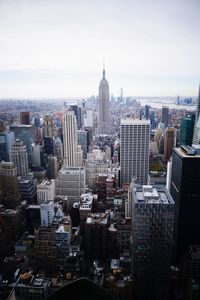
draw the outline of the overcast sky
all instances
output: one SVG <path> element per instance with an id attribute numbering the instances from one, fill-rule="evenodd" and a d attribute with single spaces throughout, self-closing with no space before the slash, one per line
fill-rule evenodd
<path id="1" fill-rule="evenodd" d="M 99 82 L 102 76 L 103 59 L 105 59 L 106 69 L 106 77 L 109 82 L 111 93 L 118 97 L 122 86 L 125 95 L 140 96 L 196 96 L 200 79 L 200 0 L 74 0 L 0 0 L 0 97 L 76 97 L 97 95 Z"/>

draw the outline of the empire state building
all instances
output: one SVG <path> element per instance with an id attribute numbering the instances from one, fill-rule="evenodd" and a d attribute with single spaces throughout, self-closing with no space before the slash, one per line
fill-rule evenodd
<path id="1" fill-rule="evenodd" d="M 99 130 L 99 134 L 109 134 L 109 87 L 108 82 L 105 77 L 105 69 L 103 69 L 103 77 L 101 81 L 100 80 L 99 91 L 99 124 L 98 128 Z"/>

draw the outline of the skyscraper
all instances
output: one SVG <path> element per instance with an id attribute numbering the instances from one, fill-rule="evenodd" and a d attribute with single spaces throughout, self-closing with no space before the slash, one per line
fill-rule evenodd
<path id="1" fill-rule="evenodd" d="M 64 164 L 68 166 L 76 166 L 79 164 L 79 160 L 78 156 L 80 156 L 78 152 L 79 152 L 78 142 L 77 135 L 77 122 L 76 117 L 73 110 L 72 110 L 70 106 L 65 112 L 63 116 L 63 136 L 64 156 Z"/>
<path id="2" fill-rule="evenodd" d="M 19 139 L 23 141 L 26 146 L 27 151 L 28 155 L 28 159 L 29 165 L 30 167 L 32 163 L 32 145 L 34 141 L 34 129 L 32 125 L 13 125 L 15 126 L 10 126 L 10 130 L 13 132 L 14 132 L 15 139 Z"/>
<path id="3" fill-rule="evenodd" d="M 49 155 L 48 158 L 48 165 L 47 174 L 49 178 L 55 179 L 57 177 L 58 169 L 58 164 L 57 157 L 55 156 Z"/>
<path id="4" fill-rule="evenodd" d="M 18 185 L 17 173 L 17 169 L 14 165 L 13 162 L 1 162 L 0 165 L 0 199 L 3 205 L 7 208 L 14 208 L 19 204 L 21 199 L 20 197 Z"/>
<path id="5" fill-rule="evenodd" d="M 20 112 L 20 124 L 23 125 L 30 125 L 30 112 L 28 112 L 22 111 L 24 112 Z"/>
<path id="6" fill-rule="evenodd" d="M 200 144 L 200 85 L 199 87 L 199 92 L 197 102 L 196 114 L 195 121 L 194 131 L 193 138 L 193 144 Z"/>
<path id="7" fill-rule="evenodd" d="M 87 158 L 88 146 L 87 140 L 88 136 L 88 132 L 84 130 L 78 130 L 78 144 L 81 145 L 81 149 L 83 150 L 83 156 L 85 160 Z"/>
<path id="8" fill-rule="evenodd" d="M 62 163 L 63 157 L 63 147 L 61 139 L 58 137 L 56 137 L 54 141 L 54 155 L 57 156 L 58 161 L 61 163 Z"/>
<path id="9" fill-rule="evenodd" d="M 173 246 L 174 205 L 174 202 L 171 196 L 164 186 L 139 186 L 133 185 L 132 191 L 133 195 L 132 210 L 132 256 L 132 267 L 134 282 L 135 295 L 134 299 L 139 300 L 161 300 L 159 299 L 168 300 L 169 293 L 170 271 L 171 261 Z"/>
<path id="10" fill-rule="evenodd" d="M 174 146 L 174 142 L 175 136 L 174 128 L 172 128 L 168 127 L 168 129 L 167 127 L 165 131 L 164 148 L 164 160 L 167 161 L 169 160 L 172 154 L 172 150 Z"/>
<path id="11" fill-rule="evenodd" d="M 187 145 L 191 146 L 193 138 L 194 125 L 195 121 L 195 115 L 193 114 L 191 114 L 186 117 L 181 119 L 180 134 L 180 145 Z"/>
<path id="12" fill-rule="evenodd" d="M 178 261 L 181 254 L 185 252 L 188 248 L 191 245 L 200 243 L 200 238 L 199 234 L 200 222 L 199 214 L 200 210 L 200 191 L 199 187 L 200 169 L 200 154 L 189 155 L 191 149 L 189 147 L 189 152 L 187 151 L 187 147 L 183 148 L 174 148 L 172 155 L 172 164 L 171 187 L 171 194 L 175 202 L 175 233 L 176 253 L 176 257 Z"/>
<path id="13" fill-rule="evenodd" d="M 55 230 L 53 227 L 49 227 L 43 226 L 35 230 L 35 262 L 37 271 L 42 270 L 46 271 L 48 274 L 55 273 L 57 268 L 56 263 L 56 247 Z"/>
<path id="14" fill-rule="evenodd" d="M 149 119 L 149 112 L 150 106 L 149 105 L 145 105 L 145 119 Z"/>
<path id="15" fill-rule="evenodd" d="M 165 124 L 165 129 L 168 125 L 169 119 L 169 107 L 165 106 L 162 106 L 162 115 L 161 122 Z"/>
<path id="16" fill-rule="evenodd" d="M 0 161 L 10 161 L 10 151 L 11 147 L 14 142 L 14 133 L 10 131 L 5 130 L 0 132 Z"/>
<path id="17" fill-rule="evenodd" d="M 85 252 L 87 264 L 87 267 L 89 267 L 89 263 L 93 263 L 93 260 L 97 259 L 103 261 L 107 258 L 107 231 L 109 223 L 108 219 L 108 215 L 104 213 L 95 213 L 93 214 L 88 214 L 88 215 L 85 226 L 85 241 L 86 243 Z"/>
<path id="18" fill-rule="evenodd" d="M 46 115 L 44 118 L 43 129 L 44 127 L 44 136 L 47 137 L 53 137 L 54 135 L 54 130 L 53 117 L 50 115 Z"/>
<path id="19" fill-rule="evenodd" d="M 81 106 L 80 108 L 78 104 L 73 104 L 71 105 L 70 106 L 73 111 L 74 111 L 76 118 L 77 122 L 77 126 L 79 130 L 81 127 L 81 122 L 82 124 L 81 119 L 82 119 L 81 112 Z"/>
<path id="20" fill-rule="evenodd" d="M 121 171 L 120 175 L 121 181 L 121 185 L 125 183 L 129 183 L 132 181 L 132 177 L 136 177 L 138 184 L 147 184 L 148 180 L 149 168 L 149 154 L 150 132 L 150 120 L 141 120 L 125 119 L 121 119 L 120 137 L 121 141 L 120 152 L 120 161 Z"/>
<path id="21" fill-rule="evenodd" d="M 28 173 L 28 157 L 27 153 L 26 146 L 20 139 L 16 139 L 13 145 L 12 146 L 10 153 L 11 160 L 17 168 L 17 172 L 18 176 L 26 177 Z"/>
<path id="22" fill-rule="evenodd" d="M 100 80 L 99 91 L 99 133 L 102 134 L 108 134 L 109 132 L 109 87 L 108 82 L 105 77 L 105 69 L 103 69 L 103 77 L 101 81 Z"/>

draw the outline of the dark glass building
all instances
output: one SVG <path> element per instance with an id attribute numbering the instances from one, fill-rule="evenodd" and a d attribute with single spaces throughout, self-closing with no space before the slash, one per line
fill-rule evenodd
<path id="1" fill-rule="evenodd" d="M 200 190 L 199 186 L 200 182 L 200 154 L 190 155 L 185 151 L 181 148 L 174 148 L 172 155 L 172 163 L 171 186 L 171 194 L 175 202 L 175 225 L 174 236 L 176 247 L 176 251 L 175 255 L 177 263 L 179 260 L 181 255 L 187 250 L 190 245 L 199 244 L 200 242 L 199 227 L 200 229 Z"/>
<path id="2" fill-rule="evenodd" d="M 132 192 L 132 266 L 134 297 L 135 300 L 169 300 L 169 292 L 170 270 L 173 247 L 173 236 L 174 214 L 174 202 L 171 196 L 164 186 L 146 186 L 148 185 L 139 186 L 133 185 Z"/>
<path id="3" fill-rule="evenodd" d="M 169 107 L 165 106 L 163 106 L 162 109 L 162 114 L 161 119 L 162 123 L 166 124 L 165 125 L 165 128 L 168 127 L 169 119 Z"/>
<path id="4" fill-rule="evenodd" d="M 187 145 L 191 146 L 192 145 L 193 135 L 194 126 L 195 120 L 195 115 L 193 114 L 191 114 L 185 118 L 183 118 L 181 119 L 180 134 L 180 145 Z"/>
<path id="5" fill-rule="evenodd" d="M 81 127 L 81 108 L 77 105 L 73 104 L 75 105 L 70 105 L 70 106 L 74 112 L 77 120 L 77 126 L 79 130 Z"/>
<path id="6" fill-rule="evenodd" d="M 44 148 L 45 154 L 52 155 L 54 154 L 54 137 L 46 136 L 44 138 Z"/>

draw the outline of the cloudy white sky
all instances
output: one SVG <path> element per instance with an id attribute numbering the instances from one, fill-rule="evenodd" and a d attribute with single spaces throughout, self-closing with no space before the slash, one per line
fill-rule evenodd
<path id="1" fill-rule="evenodd" d="M 111 93 L 117 96 L 122 86 L 124 90 L 124 95 L 145 96 L 196 96 L 200 79 L 200 20 L 199 16 L 200 6 L 200 0 L 68 0 L 0 0 L 0 98 L 5 97 L 76 97 L 97 95 L 99 80 L 101 79 L 103 59 L 106 63 L 106 76 L 109 82 Z"/>

